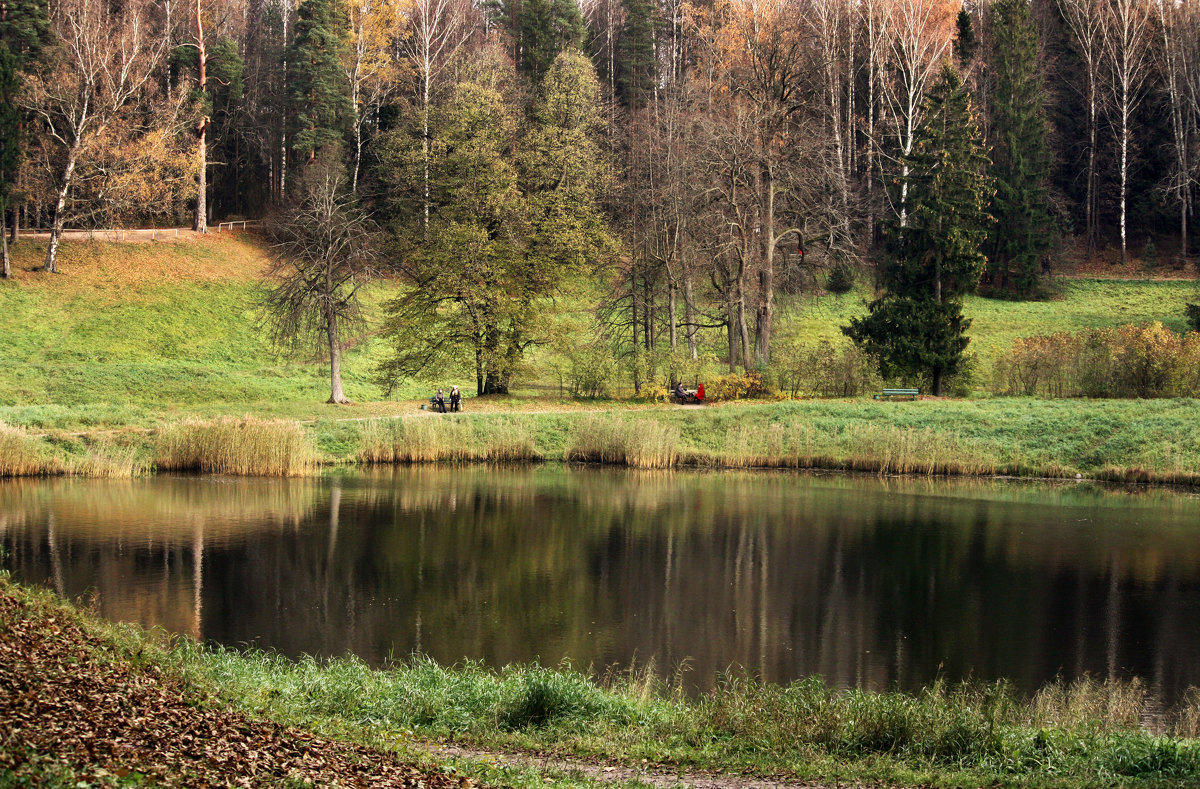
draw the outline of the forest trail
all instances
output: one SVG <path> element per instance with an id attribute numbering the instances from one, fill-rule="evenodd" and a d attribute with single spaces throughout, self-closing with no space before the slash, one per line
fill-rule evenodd
<path id="1" fill-rule="evenodd" d="M 847 789 L 867 786 L 860 783 L 845 783 L 811 782 L 777 776 L 763 776 L 681 768 L 670 769 L 658 764 L 645 764 L 634 767 L 617 763 L 611 764 L 599 759 L 570 758 L 557 755 L 489 750 L 464 745 L 433 742 L 416 742 L 413 746 L 435 758 L 449 758 L 481 762 L 497 766 L 530 767 L 582 776 L 598 783 L 635 782 L 657 789 Z"/>

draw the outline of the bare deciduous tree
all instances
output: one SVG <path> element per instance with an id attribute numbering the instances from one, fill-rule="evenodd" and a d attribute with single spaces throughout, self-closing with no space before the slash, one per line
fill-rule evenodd
<path id="1" fill-rule="evenodd" d="M 353 112 L 352 132 L 354 140 L 354 154 L 351 172 L 351 191 L 356 193 L 362 164 L 365 130 L 394 89 L 399 78 L 399 70 L 396 58 L 396 41 L 402 39 L 404 32 L 398 24 L 397 0 L 355 0 L 349 4 L 352 34 L 352 42 L 345 68 L 350 87 Z"/>
<path id="2" fill-rule="evenodd" d="M 300 179 L 299 200 L 272 221 L 268 229 L 274 263 L 267 276 L 268 287 L 263 298 L 273 340 L 278 347 L 295 352 L 315 349 L 327 354 L 330 361 L 331 393 L 328 403 L 347 404 L 341 377 L 342 350 L 363 326 L 358 294 L 361 286 L 379 274 L 373 224 L 356 207 L 352 196 L 347 196 L 345 168 L 326 153 L 305 168 Z"/>
<path id="3" fill-rule="evenodd" d="M 954 12 L 951 5 L 941 0 L 895 0 L 890 9 L 889 38 L 893 79 L 883 81 L 885 108 L 890 116 L 891 134 L 895 139 L 895 150 L 900 160 L 900 185 L 899 204 L 893 207 L 903 227 L 907 217 L 908 159 L 912 153 L 920 123 L 927 88 L 948 55 L 951 49 Z"/>
<path id="4" fill-rule="evenodd" d="M 1105 96 L 1118 148 L 1119 160 L 1119 192 L 1118 197 L 1121 256 L 1123 264 L 1127 258 L 1127 208 L 1130 161 L 1130 147 L 1133 136 L 1133 117 L 1142 99 L 1143 89 L 1149 70 L 1149 13 L 1142 0 L 1107 0 L 1100 17 L 1105 66 Z"/>
<path id="5" fill-rule="evenodd" d="M 1196 75 L 1200 67 L 1200 4 L 1194 0 L 1175 2 L 1171 0 L 1154 0 L 1162 46 L 1157 51 L 1164 89 L 1170 110 L 1172 165 L 1166 184 L 1167 191 L 1179 204 L 1180 260 L 1186 262 L 1189 249 L 1189 219 L 1193 206 L 1192 192 L 1200 135 L 1197 128 L 1200 123 L 1200 76 Z"/>
<path id="6" fill-rule="evenodd" d="M 1085 212 L 1085 233 L 1089 247 L 1094 247 L 1098 233 L 1098 174 L 1097 167 L 1098 125 L 1100 98 L 1100 71 L 1103 59 L 1103 46 L 1101 0 L 1059 0 L 1061 10 L 1069 28 L 1084 69 L 1084 86 L 1082 91 L 1086 113 L 1087 153 Z"/>
<path id="7" fill-rule="evenodd" d="M 61 0 L 52 5 L 51 22 L 58 45 L 47 66 L 29 80 L 25 106 L 41 121 L 44 132 L 63 156 L 57 179 L 54 217 L 44 271 L 57 272 L 56 258 L 63 225 L 64 207 L 72 187 L 81 152 L 119 116 L 154 87 L 150 80 L 166 46 L 167 37 L 154 35 L 148 19 L 151 7 L 149 0 L 133 0 L 116 6 L 91 0 Z"/>
<path id="8" fill-rule="evenodd" d="M 423 181 L 423 224 L 428 227 L 430 206 L 430 160 L 429 155 L 431 102 L 436 80 L 468 40 L 474 31 L 469 23 L 472 11 L 469 0 L 415 0 L 405 13 L 409 34 L 400 41 L 401 50 L 414 69 L 422 127 L 422 149 L 424 162 Z"/>

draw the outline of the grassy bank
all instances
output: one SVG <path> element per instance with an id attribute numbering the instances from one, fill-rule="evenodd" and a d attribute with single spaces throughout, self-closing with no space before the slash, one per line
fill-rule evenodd
<path id="1" fill-rule="evenodd" d="M 934 686 L 917 695 L 834 689 L 814 677 L 785 687 L 730 676 L 713 692 L 692 700 L 638 671 L 593 678 L 567 667 L 511 666 L 496 672 L 474 664 L 446 667 L 418 657 L 379 671 L 353 659 L 291 661 L 277 655 L 207 647 L 97 620 L 68 608 L 45 593 L 19 587 L 0 576 L 0 646 L 15 633 L 46 626 L 68 640 L 77 626 L 87 637 L 64 647 L 85 667 L 96 658 L 179 688 L 200 714 L 226 704 L 242 714 L 414 757 L 430 738 L 447 738 L 499 751 L 532 750 L 564 757 L 600 757 L 610 764 L 773 774 L 820 781 L 873 781 L 922 786 L 1195 786 L 1200 774 L 1200 696 L 1159 722 L 1168 733 L 1150 734 L 1141 724 L 1148 712 L 1141 686 L 1088 681 L 1047 687 L 1029 699 L 1019 698 L 1003 685 Z M 545 778 L 536 774 L 519 779 L 494 768 L 495 758 L 466 766 L 483 778 L 506 785 L 534 785 Z M 21 759 L 10 740 L 0 744 L 0 785 L 5 766 Z M 90 703 L 87 697 L 58 700 L 65 705 Z M 102 765 L 73 765 L 78 773 Z"/>
<path id="2" fill-rule="evenodd" d="M 127 476 L 153 469 L 292 476 L 330 465 L 423 462 L 527 462 L 545 460 L 604 463 L 639 468 L 703 467 L 829 469 L 908 474 L 1087 478 L 1115 481 L 1200 485 L 1200 402 L 1194 400 L 1098 401 L 1004 399 L 883 403 L 865 399 L 736 404 L 682 410 L 673 406 L 445 415 L 417 412 L 403 418 L 299 421 L 222 418 L 171 423 L 160 429 L 74 436 L 57 433 L 36 434 L 18 427 L 0 427 L 0 440 L 5 448 L 0 476 L 72 473 L 97 476 Z"/>
<path id="3" fill-rule="evenodd" d="M 39 430 L 150 427 L 191 418 L 252 415 L 263 418 L 318 419 L 347 411 L 323 404 L 328 395 L 327 367 L 319 359 L 281 359 L 267 343 L 257 307 L 259 278 L 267 265 L 266 249 L 252 237 L 213 236 L 167 243 L 66 242 L 61 249 L 61 276 L 34 272 L 44 253 L 44 242 L 21 241 L 14 248 L 16 278 L 0 285 L 0 374 L 0 421 Z M 1197 300 L 1194 281 L 1127 280 L 1123 281 L 1063 280 L 1059 299 L 1043 302 L 1011 302 L 969 298 L 965 306 L 981 381 L 987 381 L 990 360 L 1016 337 L 1156 320 L 1182 331 L 1184 302 Z M 823 339 L 842 340 L 839 327 L 863 311 L 866 289 L 843 295 L 780 296 L 778 325 L 780 358 L 785 360 L 790 348 L 811 346 Z M 350 350 L 343 365 L 347 395 L 357 403 L 350 413 L 358 418 L 411 413 L 432 382 L 409 382 L 386 401 L 370 379 L 384 349 L 371 332 Z M 533 350 L 519 385 L 522 393 L 558 391 L 546 349 Z M 381 303 L 396 285 L 383 281 L 365 293 L 368 326 L 377 325 Z M 570 313 L 588 308 L 585 296 L 565 294 L 557 308 Z M 469 371 L 457 370 L 434 373 L 440 385 L 468 382 Z M 702 335 L 702 350 L 720 352 L 721 334 L 715 330 Z"/>

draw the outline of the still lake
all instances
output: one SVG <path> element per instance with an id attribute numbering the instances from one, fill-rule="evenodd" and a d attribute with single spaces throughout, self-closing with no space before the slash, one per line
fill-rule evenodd
<path id="1" fill-rule="evenodd" d="M 1200 681 L 1200 497 L 1173 491 L 1106 489 L 1088 485 L 909 479 L 784 473 L 634 472 L 548 465 L 516 468 L 403 467 L 297 480 L 162 476 L 131 480 L 13 480 L 0 482 L 0 562 L 17 580 L 49 586 L 65 597 L 93 597 L 101 614 L 231 645 L 253 644 L 292 655 L 353 653 L 374 664 L 420 651 L 448 664 L 468 657 L 494 666 L 536 660 L 547 666 L 568 658 L 578 669 L 647 666 L 703 691 L 724 671 L 746 669 L 778 683 L 818 673 L 835 685 L 916 690 L 938 678 L 1007 679 L 1027 693 L 1058 677 L 1142 677 L 1159 702 L 1170 705 Z"/>

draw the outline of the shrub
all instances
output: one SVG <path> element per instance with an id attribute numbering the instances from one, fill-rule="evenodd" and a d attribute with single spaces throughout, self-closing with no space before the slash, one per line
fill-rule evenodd
<path id="1" fill-rule="evenodd" d="M 844 263 L 837 263 L 830 271 L 827 277 L 826 284 L 826 288 L 829 292 L 840 295 L 850 292 L 853 288 L 855 281 L 854 273 L 850 267 Z"/>
<path id="2" fill-rule="evenodd" d="M 715 378 L 711 383 L 706 386 L 706 399 L 713 401 L 723 401 L 745 399 L 761 397 L 772 393 L 762 373 L 754 371 L 739 373 L 733 373 Z"/>
<path id="3" fill-rule="evenodd" d="M 998 360 L 996 369 L 997 389 L 1002 394 L 1036 395 L 1054 397 L 1128 397 L 1149 398 L 1200 395 L 1200 334 L 1180 335 L 1156 322 L 1148 325 L 1086 330 L 1082 332 L 1016 339 L 1008 352 Z"/>
<path id="4" fill-rule="evenodd" d="M 815 346 L 781 348 L 777 353 L 774 367 L 779 388 L 788 392 L 791 396 L 810 395 L 829 397 L 848 397 L 857 396 L 878 386 L 879 377 L 875 361 L 850 341 L 836 344 L 823 340 Z"/>
<path id="5" fill-rule="evenodd" d="M 1190 327 L 1193 332 L 1200 332 L 1200 304 L 1187 303 L 1185 309 L 1186 318 Z"/>

